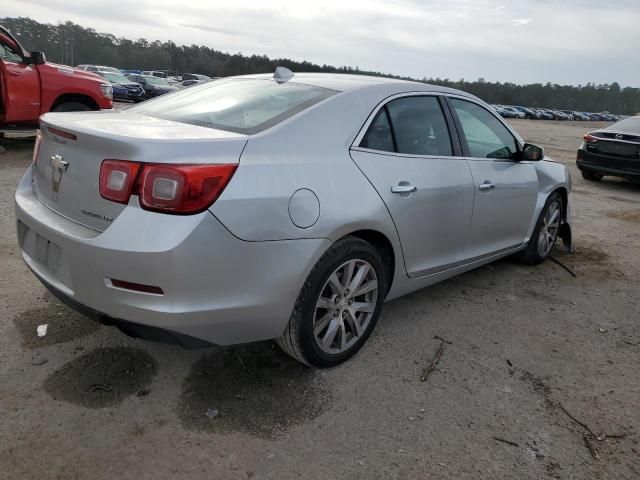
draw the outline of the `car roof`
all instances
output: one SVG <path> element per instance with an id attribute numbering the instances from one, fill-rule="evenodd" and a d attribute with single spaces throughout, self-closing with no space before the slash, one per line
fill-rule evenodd
<path id="1" fill-rule="evenodd" d="M 420 82 L 397 79 L 393 78 L 362 75 L 322 73 L 295 73 L 289 81 L 308 85 L 340 91 L 350 91 L 367 88 L 385 87 L 384 89 L 390 94 L 414 91 L 436 92 L 456 94 L 472 98 L 477 98 L 466 92 L 450 88 L 428 84 Z M 243 78 L 272 79 L 274 74 L 257 74 L 253 75 L 245 75 L 230 78 Z"/>

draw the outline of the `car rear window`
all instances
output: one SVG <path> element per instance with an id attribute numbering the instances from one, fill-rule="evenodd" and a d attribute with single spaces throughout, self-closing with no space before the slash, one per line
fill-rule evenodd
<path id="1" fill-rule="evenodd" d="M 640 116 L 636 116 L 624 119 L 605 128 L 605 129 L 610 130 L 623 131 L 629 133 L 636 134 L 640 135 Z"/>
<path id="2" fill-rule="evenodd" d="M 291 82 L 280 84 L 270 79 L 245 79 L 237 78 L 212 81 L 203 85 L 193 87 L 132 107 L 128 111 L 159 118 L 246 134 L 256 133 L 279 123 L 295 114 L 338 92 L 333 90 Z"/>

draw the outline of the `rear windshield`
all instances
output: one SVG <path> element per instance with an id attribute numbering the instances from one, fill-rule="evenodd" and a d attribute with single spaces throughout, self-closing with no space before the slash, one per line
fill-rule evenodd
<path id="1" fill-rule="evenodd" d="M 625 133 L 640 134 L 640 116 L 636 116 L 624 119 L 605 128 L 607 129 L 625 132 Z"/>
<path id="2" fill-rule="evenodd" d="M 280 84 L 270 79 L 245 79 L 237 78 L 212 81 L 203 85 L 196 86 L 132 107 L 128 111 L 159 118 L 246 134 L 253 134 L 270 127 L 336 93 L 333 90 L 290 82 Z"/>

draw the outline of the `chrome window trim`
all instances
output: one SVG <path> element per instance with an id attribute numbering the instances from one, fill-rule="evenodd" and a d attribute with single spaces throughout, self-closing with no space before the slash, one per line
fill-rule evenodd
<path id="1" fill-rule="evenodd" d="M 349 149 L 353 151 L 358 151 L 366 153 L 404 158 L 438 159 L 448 158 L 454 159 L 461 160 L 465 159 L 465 157 L 450 155 L 429 155 L 407 154 L 402 153 L 371 149 L 364 147 L 354 146 Z"/>

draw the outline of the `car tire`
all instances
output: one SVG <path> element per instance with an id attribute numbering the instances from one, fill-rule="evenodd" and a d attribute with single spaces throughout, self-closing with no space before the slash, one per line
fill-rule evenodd
<path id="1" fill-rule="evenodd" d="M 562 198 L 558 192 L 553 192 L 547 199 L 541 212 L 528 245 L 519 255 L 520 259 L 528 264 L 535 265 L 539 264 L 545 261 L 550 254 L 557 240 L 564 216 L 564 206 Z M 557 211 L 557 218 L 554 216 Z"/>
<path id="2" fill-rule="evenodd" d="M 307 365 L 322 368 L 338 365 L 353 356 L 365 343 L 375 327 L 382 308 L 387 288 L 387 274 L 381 255 L 370 243 L 355 237 L 345 237 L 332 245 L 316 264 L 308 276 L 299 294 L 285 332 L 275 341 L 285 352 L 295 359 Z M 353 292 L 348 291 L 350 286 L 356 286 Z M 365 293 L 357 294 L 368 289 Z"/>
<path id="3" fill-rule="evenodd" d="M 71 102 L 65 102 L 61 103 L 52 109 L 52 112 L 63 112 L 84 111 L 91 111 L 92 109 L 91 107 L 83 103 L 79 102 L 69 101 Z"/>
<path id="4" fill-rule="evenodd" d="M 600 182 L 604 176 L 603 174 L 598 173 L 585 170 L 581 170 L 581 173 L 582 177 L 586 180 Z"/>

